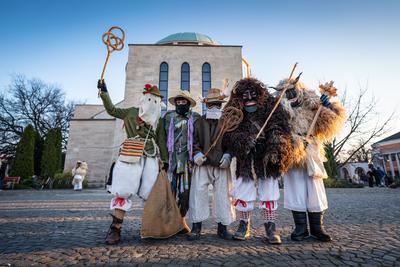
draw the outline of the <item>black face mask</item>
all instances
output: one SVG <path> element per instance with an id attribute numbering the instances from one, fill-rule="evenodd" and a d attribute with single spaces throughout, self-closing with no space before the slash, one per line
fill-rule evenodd
<path id="1" fill-rule="evenodd" d="M 189 103 L 185 105 L 176 105 L 176 112 L 180 115 L 186 115 L 186 113 L 188 113 L 190 109 L 190 103 Z"/>

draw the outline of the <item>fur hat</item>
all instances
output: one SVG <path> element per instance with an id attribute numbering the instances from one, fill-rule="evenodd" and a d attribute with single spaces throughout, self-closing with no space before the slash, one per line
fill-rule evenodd
<path id="1" fill-rule="evenodd" d="M 300 78 L 302 74 L 302 72 L 295 78 L 290 79 L 290 81 L 286 78 L 279 81 L 278 85 L 274 87 L 269 87 L 281 92 L 286 86 L 289 89 L 293 88 L 300 89 L 305 89 L 305 88 L 304 84 L 299 81 Z"/>
<path id="2" fill-rule="evenodd" d="M 258 101 L 257 101 L 259 106 L 263 106 L 265 102 L 266 98 L 268 98 L 270 95 L 265 86 L 264 83 L 259 80 L 255 78 L 245 78 L 238 81 L 237 81 L 233 87 L 231 95 L 227 104 L 227 106 L 233 106 L 240 109 L 242 108 L 241 103 L 243 94 L 246 90 L 253 89 L 257 92 L 258 96 Z"/>

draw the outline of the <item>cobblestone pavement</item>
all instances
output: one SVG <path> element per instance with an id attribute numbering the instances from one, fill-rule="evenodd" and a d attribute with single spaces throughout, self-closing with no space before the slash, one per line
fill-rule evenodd
<path id="1" fill-rule="evenodd" d="M 188 242 L 182 235 L 165 240 L 139 240 L 140 217 L 142 212 L 142 202 L 136 198 L 134 211 L 130 213 L 123 225 L 123 242 L 117 246 L 106 246 L 103 242 L 110 223 L 108 207 L 111 196 L 102 190 L 86 190 L 82 192 L 74 192 L 70 190 L 38 191 L 0 191 L 0 266 L 10 264 L 14 266 L 39 265 L 61 266 L 70 265 L 105 265 L 120 266 L 136 264 L 142 265 L 212 265 L 239 266 L 269 265 L 290 266 L 294 265 L 323 266 L 337 265 L 356 266 L 400 266 L 400 189 L 365 188 L 363 189 L 331 189 L 327 190 L 330 207 L 326 215 L 326 226 L 335 239 L 330 243 L 321 243 L 311 239 L 300 243 L 291 241 L 289 237 L 292 230 L 292 220 L 290 212 L 283 209 L 282 200 L 278 212 L 278 223 L 283 236 L 283 244 L 279 246 L 271 246 L 264 242 L 264 229 L 258 213 L 253 221 L 252 229 L 253 237 L 248 241 L 227 241 L 219 239 L 216 235 L 216 226 L 212 219 L 206 220 L 204 235 L 198 242 Z M 233 232 L 236 228 L 237 222 L 230 227 Z"/>

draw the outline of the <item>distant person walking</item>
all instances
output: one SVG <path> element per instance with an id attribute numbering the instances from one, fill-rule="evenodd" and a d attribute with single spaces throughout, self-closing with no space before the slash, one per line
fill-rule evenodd
<path id="1" fill-rule="evenodd" d="M 373 164 L 369 164 L 368 166 L 373 175 L 373 176 L 375 179 L 375 183 L 377 187 L 383 187 L 385 186 L 385 182 L 384 179 L 385 173 L 379 169 L 375 168 Z"/>
<path id="2" fill-rule="evenodd" d="M 386 179 L 387 177 L 386 173 L 382 170 L 381 170 L 379 166 L 376 169 L 377 175 L 379 175 L 381 184 L 383 186 L 388 186 L 388 182 L 387 184 L 385 177 Z"/>
<path id="3" fill-rule="evenodd" d="M 3 181 L 5 177 L 6 176 L 8 163 L 7 158 L 6 156 L 1 155 L 0 158 L 0 191 L 2 190 L 3 186 Z"/>
<path id="4" fill-rule="evenodd" d="M 74 169 L 72 169 L 73 179 L 72 183 L 74 186 L 74 190 L 77 191 L 81 191 L 82 189 L 82 184 L 85 177 L 86 176 L 88 167 L 86 162 L 84 160 L 83 162 L 79 161 L 78 161 Z"/>
<path id="5" fill-rule="evenodd" d="M 371 189 L 374 185 L 374 176 L 372 171 L 368 171 L 367 174 L 369 187 L 371 187 Z"/>

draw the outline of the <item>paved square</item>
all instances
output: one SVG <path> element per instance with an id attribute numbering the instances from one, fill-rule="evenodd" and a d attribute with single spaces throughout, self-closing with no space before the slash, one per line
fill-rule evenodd
<path id="1" fill-rule="evenodd" d="M 108 208 L 111 196 L 103 190 L 86 190 L 79 192 L 68 190 L 38 191 L 0 191 L 0 266 L 7 264 L 14 266 L 39 265 L 61 266 L 70 265 L 111 265 L 116 266 L 137 264 L 142 265 L 164 264 L 179 265 L 212 265 L 239 266 L 269 265 L 290 266 L 295 265 L 322 266 L 337 265 L 364 266 L 400 266 L 400 189 L 366 188 L 362 189 L 327 189 L 330 207 L 326 215 L 327 230 L 332 234 L 334 241 L 330 243 L 321 243 L 311 239 L 301 243 L 291 242 L 289 237 L 292 230 L 292 220 L 290 212 L 283 209 L 282 199 L 278 213 L 278 226 L 282 233 L 284 243 L 279 246 L 272 246 L 263 242 L 264 230 L 258 211 L 252 223 L 252 239 L 246 242 L 220 240 L 216 235 L 216 226 L 211 218 L 204 225 L 204 235 L 198 242 L 188 242 L 182 235 L 165 240 L 140 240 L 139 236 L 140 218 L 143 206 L 140 200 L 136 199 L 134 209 L 124 221 L 122 234 L 123 242 L 117 246 L 105 246 L 104 241 L 111 220 Z M 230 227 L 233 232 L 236 228 L 237 222 Z"/>

